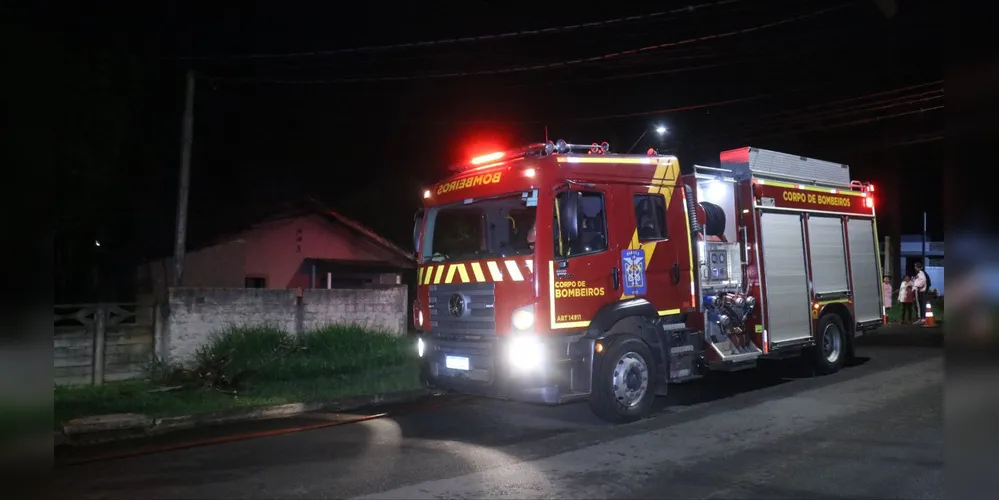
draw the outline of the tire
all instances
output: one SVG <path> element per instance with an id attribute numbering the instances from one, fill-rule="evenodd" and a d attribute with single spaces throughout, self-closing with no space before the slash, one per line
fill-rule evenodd
<path id="1" fill-rule="evenodd" d="M 643 341 L 630 335 L 619 337 L 610 345 L 593 375 L 593 390 L 589 399 L 590 406 L 594 413 L 603 420 L 614 423 L 625 423 L 638 420 L 650 415 L 656 396 L 657 376 L 655 362 L 650 349 Z M 626 388 L 630 385 L 631 391 Z"/>
<path id="2" fill-rule="evenodd" d="M 819 375 L 826 375 L 838 372 L 842 367 L 848 355 L 849 342 L 846 331 L 841 319 L 836 314 L 826 314 L 820 318 L 818 329 L 819 334 L 816 339 L 816 345 L 811 351 L 811 365 Z"/>

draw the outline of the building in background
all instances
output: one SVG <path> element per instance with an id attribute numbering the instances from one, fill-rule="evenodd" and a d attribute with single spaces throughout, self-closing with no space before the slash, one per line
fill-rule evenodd
<path id="1" fill-rule="evenodd" d="M 292 289 L 297 288 L 361 288 L 372 285 L 408 283 L 407 276 L 416 269 L 414 255 L 402 249 L 360 224 L 312 200 L 285 205 L 273 213 L 245 223 L 242 228 L 202 239 L 202 243 L 190 245 L 184 261 L 183 287 Z M 138 270 L 138 293 L 162 296 L 173 277 L 173 257 L 168 257 L 143 263 Z"/>

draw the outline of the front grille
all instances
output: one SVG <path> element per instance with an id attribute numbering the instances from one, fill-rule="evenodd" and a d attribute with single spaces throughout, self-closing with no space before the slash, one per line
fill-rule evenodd
<path id="1" fill-rule="evenodd" d="M 431 331 L 435 337 L 458 340 L 462 338 L 491 337 L 495 336 L 495 285 L 491 283 L 473 283 L 467 284 L 432 285 L 429 289 L 429 306 Z M 461 302 L 461 308 L 451 308 L 453 302 Z"/>

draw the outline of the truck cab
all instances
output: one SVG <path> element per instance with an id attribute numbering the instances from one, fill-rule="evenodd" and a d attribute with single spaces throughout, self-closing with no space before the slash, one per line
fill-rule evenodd
<path id="1" fill-rule="evenodd" d="M 477 157 L 458 168 L 459 172 L 424 191 L 424 206 L 415 219 L 414 238 L 419 264 L 417 294 L 413 309 L 423 381 L 430 387 L 552 405 L 587 398 L 598 416 L 619 423 L 648 415 L 656 393 L 664 392 L 667 384 L 694 380 L 710 369 L 737 369 L 754 366 L 758 358 L 771 354 L 768 324 L 782 321 L 759 305 L 775 302 L 759 259 L 759 232 L 747 214 L 758 215 L 753 176 L 722 168 L 682 175 L 676 156 L 612 155 L 607 145 L 572 145 L 560 140 Z M 804 301 L 801 314 L 812 315 L 811 301 Z M 807 326 L 807 336 L 814 339 L 812 324 Z M 714 202 L 699 201 L 699 196 L 715 198 Z"/>

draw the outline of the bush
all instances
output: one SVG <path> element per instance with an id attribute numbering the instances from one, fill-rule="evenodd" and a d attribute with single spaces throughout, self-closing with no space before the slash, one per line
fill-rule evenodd
<path id="1" fill-rule="evenodd" d="M 296 336 L 271 327 L 230 327 L 211 336 L 211 340 L 197 351 L 192 366 L 184 367 L 156 360 L 148 365 L 147 380 L 109 383 L 94 387 L 55 388 L 55 404 L 56 426 L 72 418 L 110 413 L 129 412 L 143 413 L 156 417 L 192 414 L 296 402 L 326 401 L 343 397 L 366 395 L 420 388 L 416 354 L 411 339 L 352 325 L 332 325 Z"/>
<path id="2" fill-rule="evenodd" d="M 342 376 L 404 365 L 415 360 L 414 349 L 409 339 L 353 325 L 330 325 L 296 337 L 273 327 L 232 327 L 212 335 L 210 342 L 197 350 L 193 370 L 186 371 L 188 377 L 178 376 L 177 371 L 155 365 L 149 376 L 163 382 L 185 380 L 221 390 L 230 391 L 237 390 L 247 382 L 252 383 L 298 380 Z"/>

